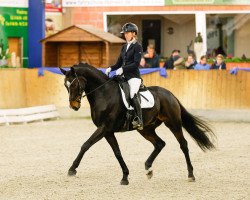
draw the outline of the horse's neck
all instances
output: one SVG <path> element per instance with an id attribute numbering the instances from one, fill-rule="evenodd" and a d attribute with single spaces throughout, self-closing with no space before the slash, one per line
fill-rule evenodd
<path id="1" fill-rule="evenodd" d="M 97 71 L 99 69 L 93 69 L 89 68 L 91 69 L 86 69 L 84 70 L 86 71 L 82 72 L 84 76 L 87 80 L 86 91 L 90 92 L 92 91 L 103 84 L 107 81 L 109 80 L 103 77 L 101 73 L 103 72 Z"/>
<path id="2" fill-rule="evenodd" d="M 105 99 L 104 96 L 110 88 L 111 90 L 112 88 L 111 83 L 107 77 L 106 78 L 104 74 L 100 74 L 102 73 L 101 71 L 97 71 L 97 69 L 84 69 L 84 71 L 82 71 L 83 76 L 87 79 L 87 83 L 85 89 L 86 94 L 90 93 L 87 95 L 89 103 L 92 105 L 92 104 L 96 104 L 98 101 L 102 101 Z"/>

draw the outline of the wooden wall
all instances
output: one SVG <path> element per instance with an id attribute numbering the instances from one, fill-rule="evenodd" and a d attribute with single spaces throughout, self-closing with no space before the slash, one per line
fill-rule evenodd
<path id="1" fill-rule="evenodd" d="M 110 61 L 108 56 L 112 53 L 112 64 L 114 63 L 118 56 L 121 48 L 121 44 L 111 44 L 110 47 L 114 47 L 107 52 L 106 49 L 106 44 L 102 41 L 99 42 L 45 42 L 43 49 L 45 47 L 43 60 L 44 60 L 43 66 L 49 66 L 53 67 L 58 66 L 71 66 L 77 63 L 82 62 L 86 62 L 93 66 L 98 67 L 108 67 Z"/>
<path id="2" fill-rule="evenodd" d="M 25 107 L 26 105 L 26 95 L 27 93 L 26 88 L 25 73 L 25 69 L 21 68 L 15 68 L 11 69 L 0 69 L 0 108 L 8 108 Z"/>
<path id="3" fill-rule="evenodd" d="M 168 78 L 159 77 L 159 74 L 155 73 L 150 74 L 143 77 L 146 86 L 155 85 L 159 85 L 169 90 L 181 101 L 184 106 L 188 108 L 209 109 L 214 109 L 221 108 L 219 109 L 234 108 L 240 109 L 243 108 L 250 108 L 250 72 L 239 71 L 237 75 L 233 75 L 229 74 L 229 71 L 214 70 L 206 71 L 184 70 L 167 70 Z"/>
<path id="4" fill-rule="evenodd" d="M 44 53 L 46 53 L 45 59 L 46 57 L 45 63 L 43 63 L 43 66 L 49 66 L 54 67 L 59 65 L 58 62 L 59 62 L 58 57 L 58 47 L 60 43 L 54 43 L 48 42 L 44 45 L 43 49 L 44 47 L 45 49 Z"/>
<path id="5" fill-rule="evenodd" d="M 120 44 L 110 44 L 109 49 L 110 47 L 109 52 L 110 52 L 109 55 L 109 61 L 110 65 L 114 65 L 116 63 L 121 51 L 122 47 L 122 45 Z"/>
<path id="6" fill-rule="evenodd" d="M 209 71 L 179 70 L 167 70 L 168 78 L 160 77 L 158 72 L 153 73 L 142 76 L 144 80 L 145 85 L 159 85 L 168 89 L 177 97 L 186 108 L 209 109 L 250 109 L 250 72 L 239 71 L 237 75 L 230 75 L 228 71 L 223 71 L 213 70 Z M 55 74 L 46 71 L 44 76 L 38 77 L 37 69 L 0 69 L 1 84 L 0 85 L 0 108 L 16 108 L 49 104 L 54 104 L 59 107 L 68 107 L 68 95 L 63 83 L 63 76 Z M 88 107 L 88 104 L 85 99 L 82 106 Z"/>

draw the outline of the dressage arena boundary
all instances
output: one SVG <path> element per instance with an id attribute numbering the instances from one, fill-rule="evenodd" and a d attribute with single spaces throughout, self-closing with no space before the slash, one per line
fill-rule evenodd
<path id="1" fill-rule="evenodd" d="M 55 105 L 47 105 L 43 106 L 39 106 L 26 108 L 12 109 L 0 109 L 0 125 L 3 124 L 8 125 L 11 123 L 25 123 L 39 120 L 40 121 L 47 119 L 59 118 L 59 113 L 58 113 L 56 108 Z"/>
<path id="2" fill-rule="evenodd" d="M 177 97 L 186 108 L 191 109 L 250 109 L 250 72 L 240 71 L 236 75 L 232 75 L 226 70 L 210 70 L 206 71 L 186 70 L 167 70 L 168 78 L 160 77 L 159 72 L 156 72 L 144 75 L 142 77 L 146 86 L 160 86 L 169 90 Z M 38 76 L 38 70 L 36 69 L 12 68 L 14 69 L 1 69 L 0 72 L 1 81 L 0 88 L 0 108 L 17 108 L 53 104 L 58 107 L 68 107 L 68 94 L 64 87 L 63 82 L 64 77 L 61 75 L 55 74 L 45 71 L 44 76 Z M 84 107 L 90 107 L 85 98 L 81 105 Z"/>

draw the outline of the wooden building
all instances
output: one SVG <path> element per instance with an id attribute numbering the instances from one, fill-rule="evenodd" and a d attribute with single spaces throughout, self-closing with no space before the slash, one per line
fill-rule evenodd
<path id="1" fill-rule="evenodd" d="M 97 67 L 107 67 L 115 63 L 119 55 L 121 47 L 125 42 L 124 40 L 110 33 L 105 32 L 90 25 L 73 25 L 53 35 L 47 37 L 41 40 L 42 46 L 42 65 L 48 67 L 59 67 L 71 66 L 74 64 L 81 62 L 86 62 L 91 65 Z"/>

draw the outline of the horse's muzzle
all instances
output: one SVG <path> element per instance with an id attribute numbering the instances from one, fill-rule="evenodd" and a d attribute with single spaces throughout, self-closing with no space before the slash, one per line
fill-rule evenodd
<path id="1" fill-rule="evenodd" d="M 77 101 L 71 101 L 70 104 L 70 108 L 76 111 L 78 111 L 81 106 L 81 103 Z"/>

